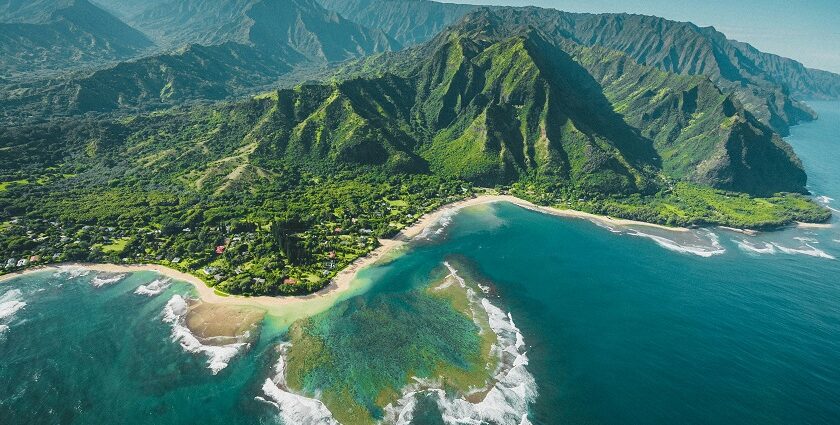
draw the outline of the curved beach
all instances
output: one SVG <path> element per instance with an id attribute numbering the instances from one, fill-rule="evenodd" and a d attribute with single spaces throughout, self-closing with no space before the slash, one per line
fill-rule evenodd
<path id="1" fill-rule="evenodd" d="M 530 210 L 561 217 L 576 218 L 597 221 L 610 226 L 625 226 L 629 225 L 646 226 L 676 232 L 685 232 L 690 229 L 676 228 L 636 221 L 610 218 L 573 210 L 565 210 L 540 206 L 510 195 L 495 195 L 487 194 L 447 204 L 425 215 L 390 239 L 381 239 L 379 247 L 365 256 L 359 258 L 338 273 L 327 287 L 310 295 L 273 297 L 269 296 L 248 297 L 231 295 L 221 295 L 196 276 L 165 266 L 154 264 L 121 265 L 115 264 L 68 263 L 44 266 L 0 276 L 0 282 L 15 278 L 28 273 L 71 267 L 78 267 L 103 272 L 128 272 L 153 271 L 173 279 L 191 283 L 195 288 L 201 300 L 207 303 L 230 305 L 245 305 L 263 308 L 270 312 L 279 312 L 285 307 L 339 296 L 349 291 L 359 271 L 374 264 L 403 246 L 420 234 L 427 228 L 439 222 L 441 218 L 458 210 L 472 206 L 501 202 L 508 202 Z"/>

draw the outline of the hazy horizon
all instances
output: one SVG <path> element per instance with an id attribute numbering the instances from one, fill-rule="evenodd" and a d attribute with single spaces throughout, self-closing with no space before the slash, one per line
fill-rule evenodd
<path id="1" fill-rule="evenodd" d="M 770 0 L 749 0 L 738 2 L 711 0 L 701 3 L 683 0 L 648 0 L 644 1 L 598 0 L 445 0 L 446 2 L 491 5 L 525 6 L 529 5 L 553 8 L 571 12 L 618 13 L 624 12 L 658 16 L 679 21 L 689 21 L 701 26 L 713 26 L 731 39 L 746 42 L 763 51 L 794 59 L 809 67 L 840 73 L 840 9 L 835 2 L 828 0 L 794 1 Z"/>

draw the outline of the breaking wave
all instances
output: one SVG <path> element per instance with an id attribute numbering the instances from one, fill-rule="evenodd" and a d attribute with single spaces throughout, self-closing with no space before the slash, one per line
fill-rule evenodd
<path id="1" fill-rule="evenodd" d="M 90 274 L 92 270 L 81 267 L 75 266 L 60 266 L 53 276 L 57 278 L 65 278 L 69 280 L 75 279 L 80 277 L 84 277 Z"/>
<path id="2" fill-rule="evenodd" d="M 274 368 L 274 377 L 266 379 L 262 387 L 265 398 L 261 396 L 254 397 L 258 400 L 272 405 L 278 409 L 281 420 L 284 424 L 317 425 L 338 425 L 337 421 L 333 418 L 331 413 L 323 403 L 316 399 L 301 396 L 288 391 L 285 376 L 286 361 L 285 357 L 291 344 L 287 342 L 278 346 L 280 356 Z"/>
<path id="3" fill-rule="evenodd" d="M 695 255 L 706 258 L 723 254 L 727 251 L 720 243 L 719 237 L 712 231 L 706 230 L 705 235 L 709 240 L 709 245 L 703 245 L 686 243 L 682 244 L 676 241 L 660 236 L 642 232 L 637 230 L 631 229 L 628 234 L 653 240 L 655 243 L 664 248 L 676 252 Z"/>
<path id="4" fill-rule="evenodd" d="M 203 344 L 189 329 L 186 325 L 186 318 L 189 308 L 186 300 L 181 295 L 175 295 L 167 302 L 163 312 L 163 321 L 172 325 L 172 332 L 171 337 L 173 342 L 178 342 L 184 351 L 196 354 L 205 354 L 208 358 L 207 364 L 213 375 L 215 375 L 228 366 L 229 362 L 241 351 L 250 345 L 246 342 L 239 342 L 219 346 Z M 246 331 L 245 339 L 249 336 Z"/>
<path id="5" fill-rule="evenodd" d="M 795 237 L 794 240 L 799 241 L 801 245 L 798 247 L 789 247 L 776 242 L 760 242 L 754 243 L 745 239 L 741 240 L 733 240 L 743 252 L 767 255 L 772 255 L 780 253 L 790 255 L 802 255 L 833 260 L 837 258 L 813 245 L 820 244 L 818 240 L 806 237 Z"/>
<path id="6" fill-rule="evenodd" d="M 159 278 L 150 283 L 146 285 L 140 285 L 134 292 L 135 294 L 142 295 L 150 297 L 156 296 L 160 294 L 168 288 L 171 284 L 171 279 L 163 278 Z"/>
<path id="7" fill-rule="evenodd" d="M 612 226 L 611 226 L 603 221 L 595 218 L 587 220 L 589 221 L 598 227 L 605 229 L 615 234 L 621 234 L 624 232 Z"/>
<path id="8" fill-rule="evenodd" d="M 490 327 L 498 339 L 491 349 L 500 361 L 494 375 L 494 383 L 480 402 L 473 402 L 461 397 L 449 397 L 437 381 L 416 379 L 404 388 L 400 400 L 385 407 L 385 422 L 401 425 L 412 422 L 419 395 L 431 397 L 436 403 L 446 424 L 471 424 L 492 423 L 500 425 L 521 425 L 530 424 L 528 417 L 529 407 L 536 399 L 538 394 L 535 379 L 527 369 L 528 359 L 525 348 L 524 338 L 509 313 L 505 313 L 486 298 L 479 298 L 475 291 L 467 287 L 465 281 L 449 263 L 444 264 L 458 283 L 467 289 L 468 296 L 482 307 L 488 317 Z"/>
<path id="9" fill-rule="evenodd" d="M 13 319 L 15 314 L 26 306 L 27 304 L 22 301 L 22 292 L 18 289 L 12 289 L 0 296 L 0 335 L 9 330 L 9 322 Z"/>
<path id="10" fill-rule="evenodd" d="M 442 235 L 447 228 L 452 222 L 453 218 L 460 209 L 452 207 L 454 208 L 448 208 L 442 211 L 437 219 L 424 228 L 414 239 L 421 240 L 429 240 L 435 237 Z"/>
<path id="11" fill-rule="evenodd" d="M 782 253 L 790 255 L 804 255 L 818 258 L 822 258 L 832 260 L 836 260 L 836 257 L 824 251 L 817 248 L 812 245 L 813 241 L 807 239 L 802 241 L 802 246 L 796 248 L 786 247 L 777 243 L 772 244 Z"/>
<path id="12" fill-rule="evenodd" d="M 830 210 L 834 212 L 840 213 L 840 210 L 837 209 L 831 206 L 832 202 L 836 200 L 827 196 L 820 196 L 815 198 L 817 202 L 818 202 Z"/>
<path id="13" fill-rule="evenodd" d="M 741 240 L 733 240 L 734 244 L 735 242 L 741 250 L 748 253 L 761 254 L 777 254 L 777 249 L 773 244 L 765 242 L 761 242 L 761 244 L 755 244 L 745 239 Z"/>
<path id="14" fill-rule="evenodd" d="M 100 273 L 92 279 L 91 283 L 94 287 L 99 288 L 108 285 L 116 283 L 124 279 L 128 275 L 124 274 Z"/>

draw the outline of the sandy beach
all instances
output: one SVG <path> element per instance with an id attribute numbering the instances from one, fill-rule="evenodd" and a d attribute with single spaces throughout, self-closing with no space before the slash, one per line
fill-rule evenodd
<path id="1" fill-rule="evenodd" d="M 824 229 L 833 228 L 833 224 L 831 223 L 811 223 L 797 222 L 796 227 L 804 229 Z"/>
<path id="2" fill-rule="evenodd" d="M 267 296 L 249 297 L 221 295 L 196 276 L 167 267 L 155 264 L 118 265 L 108 264 L 69 263 L 37 267 L 18 272 L 0 276 L 0 282 L 34 272 L 72 267 L 84 268 L 100 272 L 124 273 L 128 272 L 153 271 L 173 279 L 191 283 L 195 288 L 201 300 L 206 303 L 235 306 L 250 306 L 259 307 L 271 312 L 281 311 L 285 307 L 329 297 L 334 297 L 349 291 L 359 271 L 376 263 L 395 251 L 420 234 L 427 228 L 435 224 L 443 217 L 461 209 L 473 206 L 499 202 L 508 202 L 535 211 L 556 216 L 597 221 L 610 226 L 625 226 L 629 225 L 653 227 L 669 231 L 684 232 L 690 229 L 676 228 L 629 220 L 617 219 L 571 210 L 564 210 L 536 205 L 530 202 L 508 195 L 482 195 L 445 205 L 423 216 L 412 225 L 404 229 L 391 239 L 381 239 L 379 247 L 367 255 L 358 259 L 339 272 L 327 287 L 311 295 L 275 297 Z"/>

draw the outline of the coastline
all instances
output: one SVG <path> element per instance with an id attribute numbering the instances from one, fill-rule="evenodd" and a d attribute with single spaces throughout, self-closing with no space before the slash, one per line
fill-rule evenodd
<path id="1" fill-rule="evenodd" d="M 343 294 L 349 291 L 359 271 L 378 262 L 391 253 L 403 247 L 427 228 L 438 222 L 442 217 L 467 207 L 502 202 L 507 202 L 534 211 L 560 217 L 577 218 L 600 222 L 607 225 L 622 226 L 632 225 L 652 227 L 664 230 L 678 232 L 688 232 L 688 228 L 677 228 L 631 220 L 619 219 L 572 210 L 563 210 L 555 208 L 539 206 L 528 201 L 509 195 L 485 194 L 444 205 L 433 211 L 424 215 L 413 224 L 400 231 L 397 235 L 389 239 L 380 239 L 380 246 L 365 256 L 357 259 L 338 273 L 326 287 L 312 294 L 299 296 L 284 296 L 280 297 L 264 296 L 248 297 L 233 295 L 220 295 L 197 276 L 168 267 L 156 264 L 134 264 L 128 265 L 93 263 L 61 263 L 40 266 L 0 276 L 0 283 L 31 273 L 75 267 L 88 269 L 96 272 L 129 273 L 144 271 L 152 271 L 172 279 L 191 283 L 204 303 L 234 306 L 251 306 L 263 308 L 267 311 L 273 311 L 305 302 Z"/>
<path id="2" fill-rule="evenodd" d="M 249 297 L 234 295 L 221 295 L 197 276 L 168 267 L 156 264 L 134 264 L 128 265 L 93 263 L 62 263 L 38 266 L 0 276 L 0 283 L 31 273 L 71 267 L 83 268 L 98 272 L 125 273 L 151 271 L 172 279 L 191 283 L 202 302 L 210 304 L 259 307 L 269 312 L 283 312 L 292 306 L 339 296 L 350 291 L 359 271 L 375 264 L 406 245 L 410 241 L 438 222 L 445 216 L 469 207 L 502 202 L 510 203 L 529 210 L 558 217 L 583 219 L 610 226 L 639 226 L 680 233 L 689 232 L 689 228 L 668 226 L 626 219 L 620 219 L 573 210 L 541 206 L 511 195 L 484 194 L 444 205 L 422 216 L 413 224 L 403 229 L 392 238 L 379 240 L 380 246 L 366 255 L 357 259 L 338 273 L 326 287 L 312 294 L 296 296 L 261 296 Z M 796 223 L 797 228 L 822 228 L 833 227 L 832 223 L 818 224 Z M 719 226 L 722 229 L 753 236 L 760 232 Z"/>

